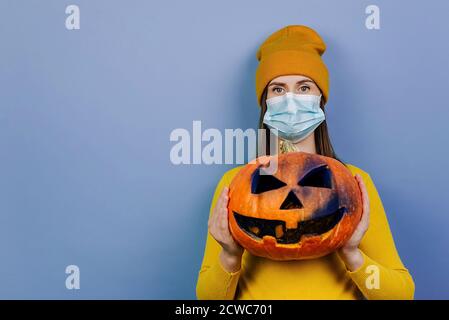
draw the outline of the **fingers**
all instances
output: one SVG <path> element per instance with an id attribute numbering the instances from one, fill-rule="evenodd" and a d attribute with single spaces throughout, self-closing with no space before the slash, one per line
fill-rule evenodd
<path id="1" fill-rule="evenodd" d="M 271 156 L 266 156 L 266 155 L 264 156 L 260 156 L 256 158 L 255 158 L 248 163 L 250 164 L 264 165 L 270 162 Z"/>
<path id="2" fill-rule="evenodd" d="M 364 182 L 363 181 L 361 176 L 359 175 L 358 175 L 360 190 L 361 188 L 363 201 L 365 211 L 369 211 L 369 198 L 367 190 Z"/>
<path id="3" fill-rule="evenodd" d="M 269 163 L 271 159 L 271 157 L 269 156 L 262 156 L 258 158 L 257 159 L 258 163 L 262 165 L 265 165 Z"/>
<path id="4" fill-rule="evenodd" d="M 222 216 L 223 212 L 223 208 L 227 214 L 227 206 L 229 199 L 228 195 L 229 191 L 229 187 L 224 187 L 218 198 L 208 224 L 210 229 L 216 226 L 220 227 L 223 218 Z"/>
<path id="5" fill-rule="evenodd" d="M 224 187 L 220 194 L 217 200 L 216 204 L 216 208 L 220 208 L 222 206 L 224 191 Z"/>
<path id="6" fill-rule="evenodd" d="M 225 234 L 229 233 L 228 220 L 228 210 L 227 206 L 229 200 L 227 187 L 226 189 L 225 187 L 222 193 L 222 201 L 221 206 L 219 209 L 219 215 L 218 220 L 219 218 L 218 224 L 219 222 L 220 227 Z"/>
<path id="7" fill-rule="evenodd" d="M 356 179 L 359 185 L 360 191 L 361 189 L 363 208 L 363 214 L 361 219 L 361 223 L 366 224 L 368 224 L 370 212 L 369 198 L 367 190 L 362 178 L 359 174 L 356 174 Z"/>
<path id="8" fill-rule="evenodd" d="M 227 207 L 229 199 L 228 195 L 229 189 L 228 187 L 224 187 L 221 193 L 217 202 L 217 213 L 219 213 L 222 208 L 226 208 L 227 210 Z"/>
<path id="9" fill-rule="evenodd" d="M 239 250 L 242 250 L 236 243 L 233 238 L 229 229 L 228 211 L 229 195 L 229 187 L 224 187 L 218 198 L 212 215 L 209 222 L 209 231 L 213 238 L 226 250 L 230 252 L 239 252 Z"/>
<path id="10" fill-rule="evenodd" d="M 220 228 L 224 235 L 226 235 L 229 233 L 228 220 L 228 213 L 227 209 L 221 207 L 218 220 L 218 224 Z"/>

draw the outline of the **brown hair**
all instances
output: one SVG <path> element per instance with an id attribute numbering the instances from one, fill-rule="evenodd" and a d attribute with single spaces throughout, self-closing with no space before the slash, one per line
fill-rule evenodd
<path id="1" fill-rule="evenodd" d="M 336 154 L 332 145 L 329 134 L 326 121 L 325 119 L 314 131 L 316 150 L 318 154 L 336 159 L 337 160 L 344 164 L 344 163 Z M 267 109 L 266 101 L 267 93 L 267 86 L 263 92 L 261 98 L 261 110 L 259 120 L 259 129 L 266 129 L 269 133 L 269 128 L 263 123 L 263 119 Z M 266 136 L 266 154 L 269 155 L 270 153 L 270 136 L 268 133 Z M 325 112 L 324 105 L 324 99 L 321 100 L 320 108 Z"/>

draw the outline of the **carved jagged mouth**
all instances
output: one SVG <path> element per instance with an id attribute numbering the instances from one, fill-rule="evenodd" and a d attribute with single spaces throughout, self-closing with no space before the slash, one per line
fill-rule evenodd
<path id="1" fill-rule="evenodd" d="M 233 213 L 239 227 L 251 236 L 261 240 L 265 236 L 273 236 L 279 244 L 289 244 L 298 243 L 303 235 L 320 235 L 334 228 L 340 221 L 343 217 L 345 212 L 347 211 L 344 206 L 331 214 L 317 218 L 299 222 L 296 229 L 286 229 L 285 222 L 280 220 L 270 220 L 245 216 L 234 211 Z"/>

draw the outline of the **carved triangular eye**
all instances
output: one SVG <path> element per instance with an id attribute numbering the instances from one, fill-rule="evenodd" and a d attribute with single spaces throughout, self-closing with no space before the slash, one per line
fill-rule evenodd
<path id="1" fill-rule="evenodd" d="M 259 194 L 268 191 L 274 190 L 286 186 L 286 183 L 283 182 L 278 179 L 272 175 L 261 175 L 260 172 L 260 168 L 259 168 L 254 171 L 254 172 L 252 176 L 251 187 L 251 192 L 254 194 Z"/>
<path id="2" fill-rule="evenodd" d="M 301 186 L 306 186 L 324 188 L 332 188 L 332 179 L 331 172 L 328 165 L 323 165 L 313 169 L 304 176 L 297 184 Z"/>

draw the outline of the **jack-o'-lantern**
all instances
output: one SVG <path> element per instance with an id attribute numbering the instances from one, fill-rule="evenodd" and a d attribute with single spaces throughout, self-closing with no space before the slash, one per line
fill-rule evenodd
<path id="1" fill-rule="evenodd" d="M 261 162 L 256 159 L 242 168 L 236 175 L 230 185 L 228 210 L 230 231 L 236 241 L 252 254 L 276 260 L 292 260 L 316 258 L 329 254 L 344 244 L 350 237 L 359 223 L 362 213 L 362 204 L 361 193 L 357 182 L 347 167 L 336 159 L 320 155 L 302 152 L 292 152 L 276 156 L 268 157 L 269 161 Z M 277 161 L 277 169 L 272 175 L 266 174 L 267 168 L 272 167 L 273 161 Z"/>

